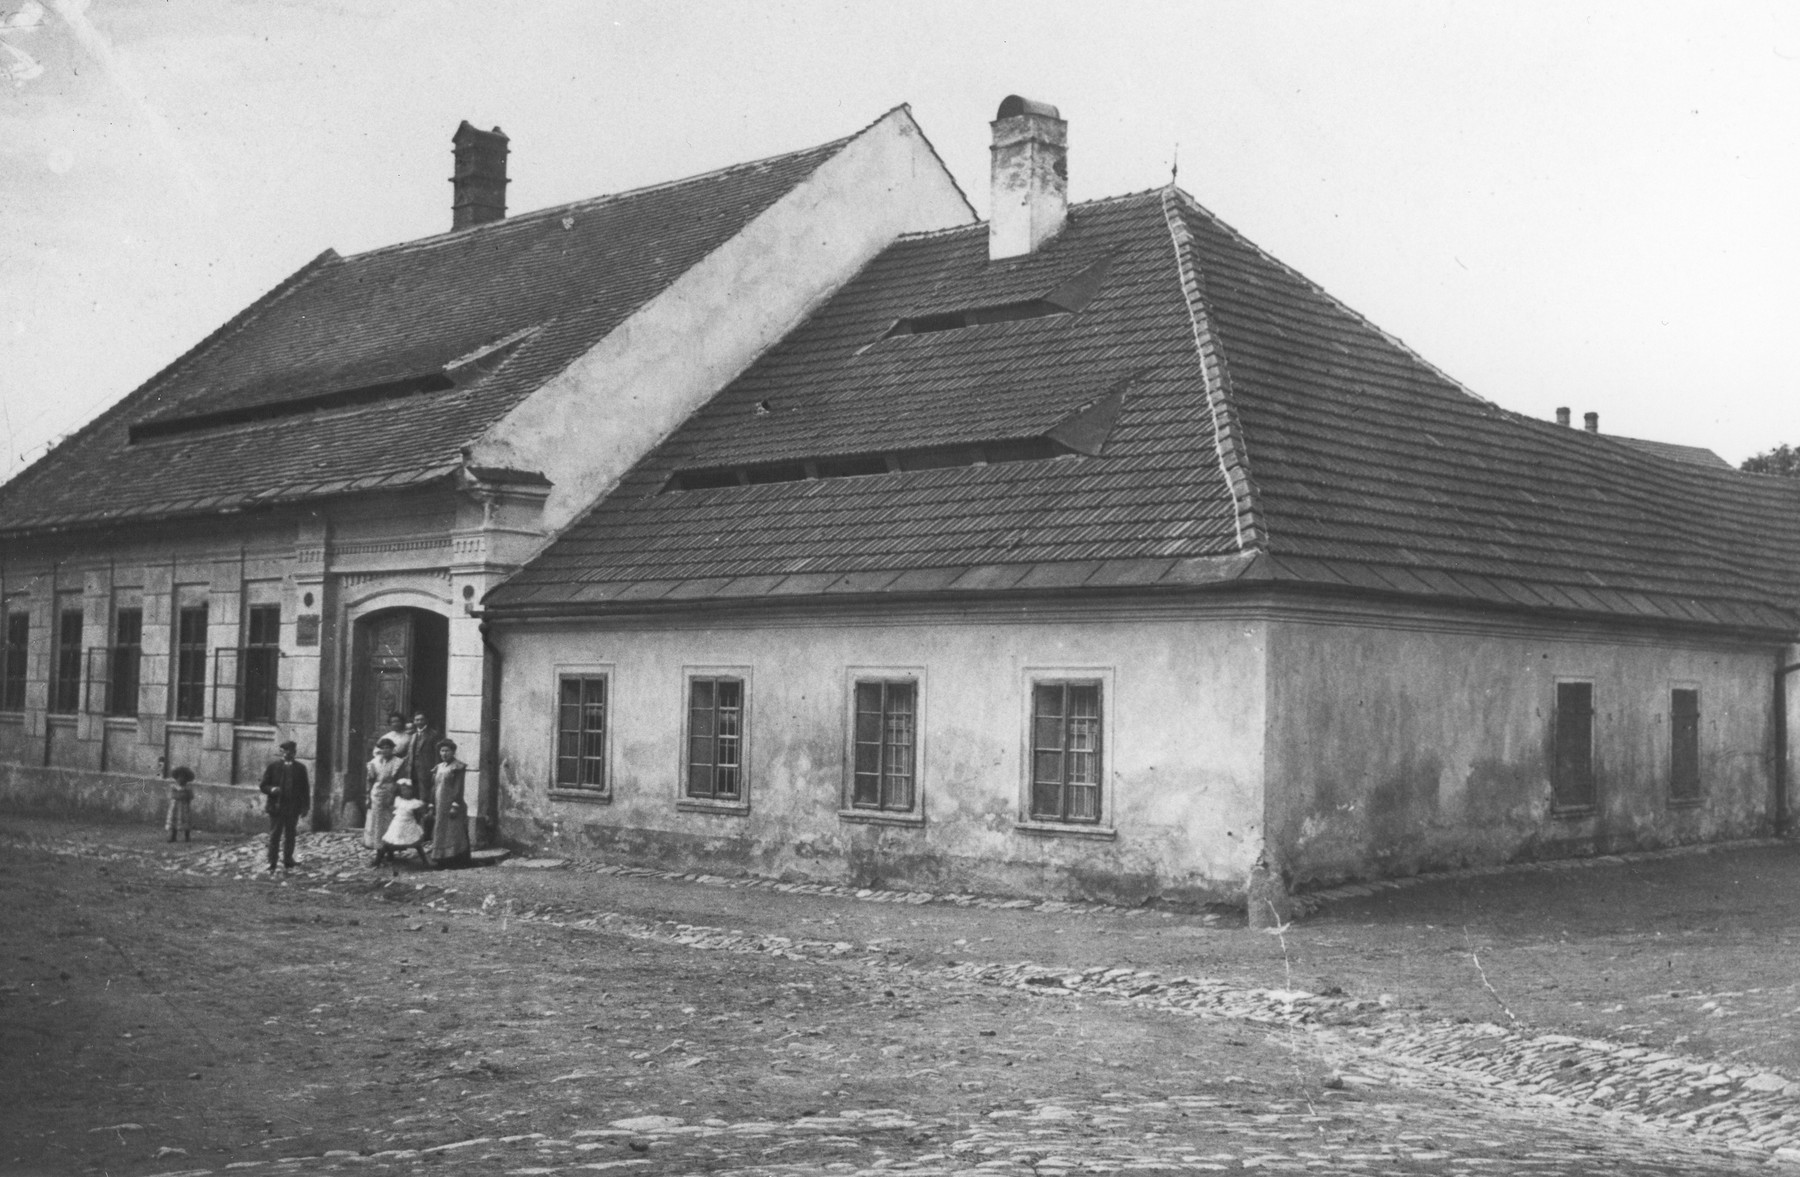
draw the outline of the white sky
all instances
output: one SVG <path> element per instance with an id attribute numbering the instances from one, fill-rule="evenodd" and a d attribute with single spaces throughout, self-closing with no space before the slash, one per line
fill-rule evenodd
<path id="1" fill-rule="evenodd" d="M 1218 214 L 1484 397 L 1531 415 L 1598 410 L 1603 431 L 1709 446 L 1735 461 L 1782 441 L 1800 443 L 1793 348 L 1800 306 L 1800 4 L 1767 2 L 1329 3 L 910 0 L 906 3 L 466 3 L 444 0 L 0 0 L 0 475 L 10 475 L 327 246 L 348 253 L 449 228 L 450 135 L 461 118 L 510 134 L 513 212 L 651 183 L 840 137 L 906 101 L 979 209 L 986 210 L 988 119 L 1010 91 L 1057 104 L 1070 123 L 1072 197 L 1083 200 L 1161 185 L 1179 143 L 1180 183 Z"/>

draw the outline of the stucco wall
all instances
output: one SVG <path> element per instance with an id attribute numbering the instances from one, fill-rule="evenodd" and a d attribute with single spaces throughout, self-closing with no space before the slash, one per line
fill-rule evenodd
<path id="1" fill-rule="evenodd" d="M 0 763 L 0 807 L 13 811 L 138 822 L 161 826 L 166 818 L 169 781 L 155 778 L 63 768 Z M 253 785 L 235 786 L 196 782 L 191 811 L 193 828 L 214 831 L 251 832 L 268 829 L 261 793 Z"/>
<path id="2" fill-rule="evenodd" d="M 1119 898 L 1219 899 L 1240 892 L 1261 833 L 1262 633 L 1242 620 L 1178 618 L 1091 620 L 1021 617 L 873 618 L 749 623 L 716 629 L 502 628 L 501 827 L 505 840 L 547 847 L 608 850 L 647 859 L 831 880 Z M 1106 695 L 1107 838 L 1020 832 L 1029 681 L 1033 675 L 1100 678 Z M 859 824 L 840 816 L 846 782 L 848 701 L 853 679 L 882 674 L 915 674 L 920 684 L 919 776 L 925 821 L 918 827 Z M 733 668 L 747 680 L 748 813 L 724 815 L 678 809 L 686 678 L 698 668 Z M 551 799 L 558 674 L 602 670 L 610 676 L 612 800 L 606 804 Z"/>
<path id="3" fill-rule="evenodd" d="M 1303 884 L 1536 857 L 1566 856 L 1769 832 L 1772 794 L 1772 682 L 1775 648 L 1613 628 L 1563 628 L 1400 609 L 1376 615 L 1346 610 L 1340 616 L 1282 617 L 1270 620 L 1269 824 L 1272 842 L 1293 882 Z M 1593 682 L 1596 803 L 1592 816 L 1553 815 L 1551 785 L 1552 721 L 1559 678 Z M 1695 807 L 1670 806 L 1670 690 L 1678 686 L 1700 691 L 1700 763 L 1703 800 Z"/>

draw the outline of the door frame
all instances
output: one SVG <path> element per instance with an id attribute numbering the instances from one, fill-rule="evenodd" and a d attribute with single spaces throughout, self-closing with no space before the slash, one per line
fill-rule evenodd
<path id="1" fill-rule="evenodd" d="M 365 628 L 361 623 L 374 614 L 398 608 L 409 608 L 440 616 L 448 624 L 453 616 L 453 604 L 447 595 L 441 596 L 416 588 L 403 586 L 382 588 L 345 605 L 343 611 L 342 639 L 339 647 L 340 671 L 336 677 L 341 687 L 333 711 L 337 721 L 336 734 L 332 739 L 341 771 L 338 795 L 331 798 L 333 809 L 340 803 L 350 773 L 361 773 L 368 758 L 365 750 L 360 751 L 351 747 L 355 722 L 356 684 L 360 673 L 359 656 L 362 652 L 361 641 Z"/>

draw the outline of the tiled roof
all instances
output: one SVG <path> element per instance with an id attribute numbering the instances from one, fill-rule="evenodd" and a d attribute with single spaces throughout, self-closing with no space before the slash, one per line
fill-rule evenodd
<path id="1" fill-rule="evenodd" d="M 1715 468 L 1734 469 L 1728 461 L 1710 449 L 1703 447 L 1610 435 L 1616 440 L 1628 446 L 1669 459 Z"/>
<path id="2" fill-rule="evenodd" d="M 0 489 L 0 533 L 173 515 L 433 481 L 457 469 L 462 448 L 840 150 L 845 140 L 684 180 L 540 211 L 346 258 L 328 251 Z M 510 345 L 453 373 L 455 387 L 369 403 L 307 408 L 315 398 L 430 376 L 497 343 Z M 235 415 L 262 419 L 192 428 Z"/>
<path id="3" fill-rule="evenodd" d="M 1075 206 L 1063 232 L 1035 256 L 988 263 L 984 225 L 902 239 L 643 460 L 608 497 L 488 599 L 502 613 L 710 599 L 824 594 L 1184 586 L 1231 581 L 1290 582 L 1541 609 L 1790 631 L 1795 627 L 1800 487 L 1672 459 L 1610 438 L 1527 419 L 1474 396 L 1173 189 Z M 1099 454 L 692 490 L 669 490 L 677 472 L 1030 436 L 1121 387 L 1125 400 Z M 1031 300 L 1099 258 L 1111 259 L 1098 293 L 1080 313 L 885 338 L 898 319 Z"/>

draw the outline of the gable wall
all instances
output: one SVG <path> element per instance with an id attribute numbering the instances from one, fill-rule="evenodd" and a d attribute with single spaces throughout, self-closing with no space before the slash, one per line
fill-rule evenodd
<path id="1" fill-rule="evenodd" d="M 471 464 L 540 471 L 554 483 L 543 519 L 548 532 L 559 530 L 591 505 L 637 461 L 902 233 L 970 223 L 974 215 L 908 114 L 897 110 L 856 138 L 737 235 L 671 284 L 584 356 L 499 422 L 472 449 Z"/>
<path id="2" fill-rule="evenodd" d="M 1577 855 L 1770 833 L 1773 795 L 1773 645 L 1602 625 L 1552 622 L 1401 606 L 1377 611 L 1336 601 L 1274 608 L 1270 623 L 1269 829 L 1272 845 L 1293 883 L 1305 885 L 1533 858 Z M 1598 801 L 1590 813 L 1552 811 L 1552 734 L 1559 679 L 1593 683 L 1593 762 Z M 1670 691 L 1675 687 L 1699 689 L 1701 801 L 1695 805 L 1670 804 Z"/>
<path id="3" fill-rule="evenodd" d="M 1260 838 L 1263 714 L 1261 625 L 1232 615 L 1085 608 L 947 611 L 897 608 L 857 614 L 839 611 L 716 622 L 494 627 L 503 655 L 501 743 L 502 833 L 509 841 L 568 850 L 602 849 L 657 862 L 836 881 L 1073 897 L 1211 899 L 1240 891 Z M 1026 832 L 1026 744 L 1031 683 L 1040 677 L 1099 681 L 1104 693 L 1105 835 L 1073 826 Z M 923 807 L 914 824 L 881 824 L 846 815 L 851 693 L 858 677 L 911 677 L 919 683 L 919 775 Z M 747 804 L 734 813 L 683 808 L 683 734 L 691 674 L 737 674 L 747 682 Z M 607 799 L 568 799 L 552 790 L 559 675 L 604 675 L 610 689 Z"/>

